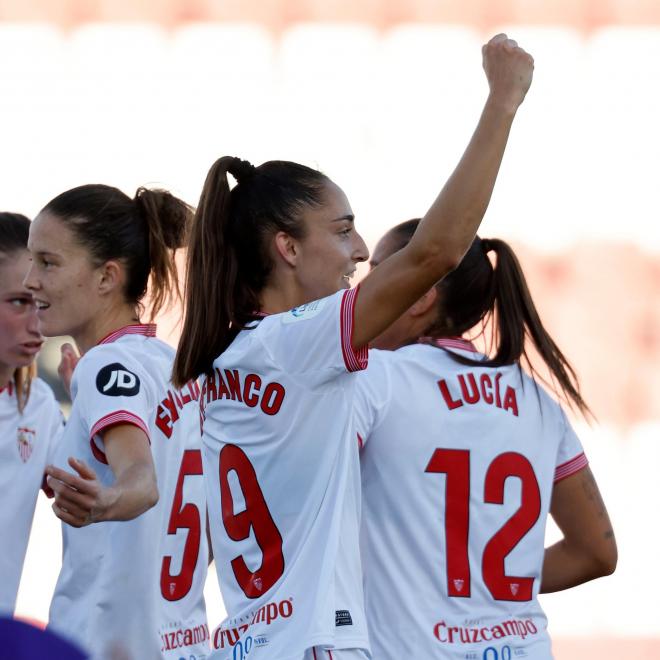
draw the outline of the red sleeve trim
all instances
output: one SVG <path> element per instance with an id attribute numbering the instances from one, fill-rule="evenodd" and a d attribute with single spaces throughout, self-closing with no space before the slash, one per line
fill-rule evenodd
<path id="1" fill-rule="evenodd" d="M 349 372 L 354 372 L 366 369 L 368 362 L 368 346 L 363 346 L 359 350 L 355 351 L 353 347 L 352 339 L 354 323 L 354 311 L 355 305 L 359 291 L 359 284 L 356 288 L 347 290 L 342 297 L 340 317 L 341 337 L 342 352 L 346 367 Z"/>
<path id="2" fill-rule="evenodd" d="M 588 460 L 585 454 L 582 453 L 572 459 L 556 467 L 554 478 L 554 484 L 578 472 L 588 466 Z"/>
<path id="3" fill-rule="evenodd" d="M 131 424 L 141 429 L 146 435 L 150 444 L 150 436 L 148 428 L 141 418 L 130 412 L 121 410 L 109 414 L 103 417 L 95 423 L 90 432 L 90 444 L 93 455 L 99 461 L 104 464 L 108 464 L 105 454 L 98 446 L 95 441 L 95 436 L 113 426 L 120 424 Z"/>

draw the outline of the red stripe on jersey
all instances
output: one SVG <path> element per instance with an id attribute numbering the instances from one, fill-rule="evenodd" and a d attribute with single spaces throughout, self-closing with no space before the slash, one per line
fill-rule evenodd
<path id="1" fill-rule="evenodd" d="M 554 483 L 555 483 L 578 472 L 588 466 L 588 460 L 585 454 L 582 453 L 572 459 L 558 466 L 555 471 L 554 478 Z"/>
<path id="2" fill-rule="evenodd" d="M 332 656 L 333 658 L 331 651 L 328 650 L 327 653 L 328 651 L 329 660 L 332 660 Z"/>
<path id="3" fill-rule="evenodd" d="M 366 368 L 368 363 L 368 346 L 364 346 L 355 352 L 352 342 L 352 338 L 354 323 L 354 310 L 359 290 L 359 284 L 356 288 L 347 290 L 342 297 L 340 317 L 341 337 L 342 352 L 345 364 L 348 371 L 353 372 L 362 370 Z"/>
<path id="4" fill-rule="evenodd" d="M 135 334 L 150 337 L 155 337 L 157 328 L 156 324 L 134 324 L 132 325 L 125 326 L 109 334 L 100 341 L 98 345 L 103 344 L 112 343 L 124 335 Z"/>
<path id="5" fill-rule="evenodd" d="M 90 444 L 94 457 L 101 462 L 107 465 L 107 459 L 104 452 L 98 447 L 94 440 L 95 436 L 107 429 L 118 424 L 131 424 L 141 429 L 146 435 L 150 444 L 150 436 L 148 428 L 141 418 L 130 412 L 121 410 L 109 414 L 103 417 L 95 423 L 90 432 Z"/>
<path id="6" fill-rule="evenodd" d="M 357 436 L 359 448 L 362 449 L 364 445 L 364 444 L 362 436 L 358 433 Z"/>
<path id="7" fill-rule="evenodd" d="M 315 649 L 313 646 L 312 650 L 313 656 L 313 660 L 317 660 Z"/>

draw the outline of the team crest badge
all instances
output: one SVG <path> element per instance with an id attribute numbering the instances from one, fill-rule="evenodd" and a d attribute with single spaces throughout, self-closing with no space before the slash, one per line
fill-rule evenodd
<path id="1" fill-rule="evenodd" d="M 460 593 L 463 589 L 464 584 L 464 580 L 462 579 L 454 579 L 453 581 L 455 589 Z"/>
<path id="2" fill-rule="evenodd" d="M 519 590 L 519 584 L 517 583 L 510 583 L 510 589 L 513 596 L 516 596 Z"/>
<path id="3" fill-rule="evenodd" d="M 256 577 L 253 581 L 254 585 L 258 591 L 262 591 L 263 587 L 262 579 L 260 577 Z"/>
<path id="4" fill-rule="evenodd" d="M 17 443 L 19 454 L 23 462 L 27 462 L 31 455 L 33 450 L 33 446 L 36 433 L 34 430 L 23 427 L 18 427 Z"/>

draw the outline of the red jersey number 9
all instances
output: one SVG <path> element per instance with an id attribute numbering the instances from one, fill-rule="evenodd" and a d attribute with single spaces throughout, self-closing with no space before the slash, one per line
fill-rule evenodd
<path id="1" fill-rule="evenodd" d="M 281 535 L 271 515 L 258 482 L 255 470 L 246 454 L 238 446 L 229 444 L 224 446 L 220 453 L 219 462 L 219 472 L 223 523 L 228 536 L 235 541 L 241 541 L 247 539 L 252 531 L 262 554 L 262 564 L 256 571 L 250 571 L 243 557 L 239 555 L 230 562 L 238 584 L 248 598 L 257 598 L 270 589 L 284 573 L 283 543 Z M 234 513 L 234 502 L 227 475 L 234 470 L 245 501 L 245 509 L 239 513 Z"/>
<path id="2" fill-rule="evenodd" d="M 484 502 L 494 504 L 503 504 L 505 482 L 510 477 L 517 477 L 521 483 L 521 501 L 518 509 L 487 543 L 483 552 L 482 569 L 483 580 L 493 598 L 502 601 L 528 601 L 532 599 L 533 577 L 508 576 L 505 572 L 505 559 L 535 524 L 540 514 L 541 501 L 538 483 L 531 463 L 520 453 L 508 452 L 495 457 L 487 470 L 484 486 Z M 448 596 L 453 597 L 471 597 L 471 577 L 468 552 L 470 485 L 470 452 L 466 450 L 436 449 L 427 465 L 426 473 L 446 473 L 445 490 L 445 522 Z"/>

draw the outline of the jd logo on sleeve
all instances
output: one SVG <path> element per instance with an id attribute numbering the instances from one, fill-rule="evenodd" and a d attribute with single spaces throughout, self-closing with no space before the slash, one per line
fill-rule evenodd
<path id="1" fill-rule="evenodd" d="M 140 381 L 137 375 L 126 369 L 121 363 L 113 363 L 102 368 L 99 372 L 96 379 L 96 386 L 98 391 L 102 394 L 110 396 L 134 396 L 139 392 L 140 386 Z"/>

